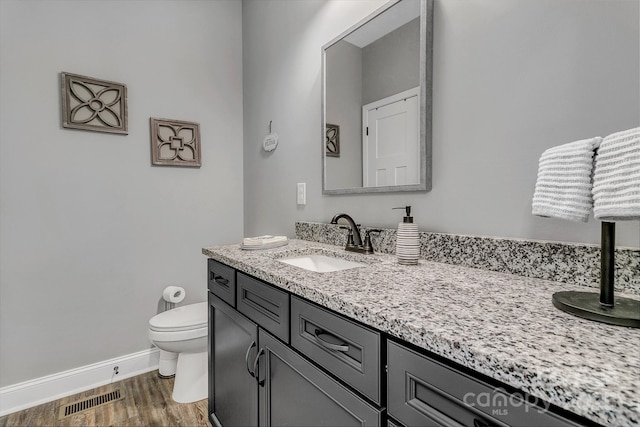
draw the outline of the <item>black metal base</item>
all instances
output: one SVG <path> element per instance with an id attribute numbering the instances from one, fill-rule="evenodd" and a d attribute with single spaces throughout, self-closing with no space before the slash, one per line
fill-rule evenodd
<path id="1" fill-rule="evenodd" d="M 592 292 L 562 291 L 553 294 L 552 300 L 555 307 L 561 310 L 586 319 L 597 321 L 614 325 L 640 328 L 640 301 L 628 298 L 616 297 L 614 306 L 608 307 L 600 303 L 600 295 Z"/>

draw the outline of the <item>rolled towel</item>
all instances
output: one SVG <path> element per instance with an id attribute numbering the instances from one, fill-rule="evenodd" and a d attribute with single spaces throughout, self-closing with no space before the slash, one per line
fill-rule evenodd
<path id="1" fill-rule="evenodd" d="M 594 216 L 596 220 L 606 221 L 631 220 L 640 220 L 640 127 L 614 133 L 604 138 L 596 156 L 593 183 Z"/>
<path id="2" fill-rule="evenodd" d="M 595 137 L 565 144 L 548 149 L 540 156 L 538 174 L 532 204 L 532 214 L 537 216 L 550 217 L 582 222 L 587 222 L 593 205 L 592 194 L 592 178 L 594 150 L 599 147 L 603 138 Z"/>

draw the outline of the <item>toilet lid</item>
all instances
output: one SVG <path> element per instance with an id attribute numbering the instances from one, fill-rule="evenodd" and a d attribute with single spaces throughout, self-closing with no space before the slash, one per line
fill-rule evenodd
<path id="1" fill-rule="evenodd" d="M 208 317 L 207 302 L 202 302 L 178 307 L 161 313 L 154 316 L 149 320 L 149 326 L 152 330 L 159 331 L 180 331 L 207 327 Z"/>

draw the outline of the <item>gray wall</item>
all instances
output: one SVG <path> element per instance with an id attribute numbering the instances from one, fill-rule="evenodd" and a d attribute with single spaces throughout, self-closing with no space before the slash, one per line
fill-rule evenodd
<path id="1" fill-rule="evenodd" d="M 156 314 L 163 289 L 170 284 L 186 287 L 187 303 L 206 300 L 206 259 L 201 253 L 202 246 L 237 241 L 242 237 L 242 110 L 241 3 L 236 1 L 27 1 L 0 0 L 0 338 L 0 387 L 148 349 L 147 327 L 149 318 Z M 59 75 L 61 70 L 128 84 L 129 132 L 128 136 L 64 129 L 60 126 Z M 202 168 L 151 167 L 149 121 L 151 116 L 200 122 L 202 142 Z"/>
<path id="2" fill-rule="evenodd" d="M 384 3 L 380 1 L 314 1 L 250 0 L 243 2 L 244 114 L 245 234 L 283 233 L 293 237 L 295 220 L 326 222 L 337 212 L 347 212 L 364 225 L 395 226 L 402 215 L 391 207 L 411 204 L 420 230 L 454 233 L 560 241 L 599 243 L 601 225 L 592 219 L 586 224 L 531 216 L 531 202 L 540 154 L 550 146 L 639 126 L 640 109 L 640 3 L 636 0 L 547 0 L 525 1 L 501 0 L 435 0 L 433 111 L 433 190 L 427 193 L 327 196 L 321 194 L 320 47 Z M 617 244 L 639 247 L 640 227 L 637 221 L 618 224 Z M 260 152 L 260 143 L 271 118 L 282 139 L 279 148 L 269 156 Z M 296 206 L 296 182 L 307 182 L 307 205 Z"/>
<path id="3" fill-rule="evenodd" d="M 326 123 L 339 125 L 340 135 L 340 157 L 326 156 L 327 177 L 326 188 L 330 189 L 354 187 L 361 187 L 363 182 L 362 167 L 362 79 L 363 72 L 362 61 L 362 50 L 345 40 L 341 40 L 326 50 L 326 77 L 327 81 L 326 100 Z"/>
<path id="4" fill-rule="evenodd" d="M 362 48 L 363 69 L 362 91 L 363 95 L 362 104 L 364 105 L 419 86 L 420 54 L 419 46 L 420 36 L 420 19 L 416 18 L 370 44 Z"/>

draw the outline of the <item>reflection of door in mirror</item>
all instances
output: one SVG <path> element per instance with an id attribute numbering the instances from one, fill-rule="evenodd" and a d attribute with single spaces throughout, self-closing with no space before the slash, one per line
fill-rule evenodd
<path id="1" fill-rule="evenodd" d="M 364 106 L 363 111 L 363 187 L 372 187 L 419 184 L 419 157 L 415 155 L 419 152 L 419 87 L 412 89 Z"/>

